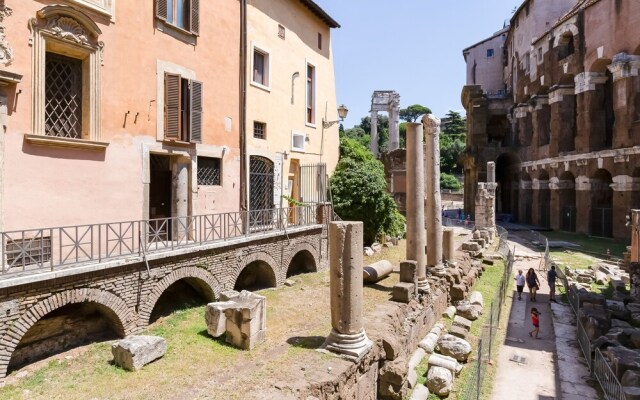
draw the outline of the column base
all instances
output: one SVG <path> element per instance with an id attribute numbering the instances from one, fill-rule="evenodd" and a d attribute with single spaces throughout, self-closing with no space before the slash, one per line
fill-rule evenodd
<path id="1" fill-rule="evenodd" d="M 420 279 L 417 281 L 418 293 L 424 294 L 425 293 L 429 293 L 431 289 L 428 281 L 425 276 L 421 281 Z"/>
<path id="2" fill-rule="evenodd" d="M 445 267 L 442 264 L 440 265 L 429 267 L 428 271 L 433 275 L 439 277 L 445 277 L 447 274 Z"/>
<path id="3" fill-rule="evenodd" d="M 373 344 L 371 340 L 367 336 L 363 328 L 360 333 L 352 334 L 342 334 L 333 329 L 322 346 L 317 350 L 326 353 L 333 353 L 339 355 L 357 362 L 370 350 Z"/>

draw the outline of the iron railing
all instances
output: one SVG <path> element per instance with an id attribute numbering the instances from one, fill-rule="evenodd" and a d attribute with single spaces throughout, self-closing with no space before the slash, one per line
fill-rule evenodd
<path id="1" fill-rule="evenodd" d="M 594 352 L 593 367 L 593 374 L 599 383 L 607 400 L 623 400 L 626 398 L 624 392 L 623 387 L 610 366 L 600 349 L 596 348 Z"/>
<path id="2" fill-rule="evenodd" d="M 579 318 L 577 317 L 576 325 L 577 329 L 577 337 L 579 346 L 587 363 L 587 368 L 588 366 L 589 371 L 593 371 L 593 367 L 592 363 L 593 361 L 590 341 L 587 333 Z"/>
<path id="3" fill-rule="evenodd" d="M 34 272 L 72 266 L 89 262 L 99 262 L 131 256 L 140 256 L 158 251 L 173 250 L 273 232 L 285 232 L 290 228 L 316 225 L 316 204 L 307 204 L 301 206 L 192 216 L 98 224 L 71 226 L 0 232 L 0 259 L 1 265 L 0 276 L 23 272 Z"/>

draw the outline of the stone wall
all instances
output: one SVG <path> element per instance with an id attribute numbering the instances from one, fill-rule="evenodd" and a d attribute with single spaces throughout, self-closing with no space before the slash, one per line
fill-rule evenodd
<path id="1" fill-rule="evenodd" d="M 374 311 L 365 315 L 365 328 L 368 336 L 373 342 L 373 348 L 360 360 L 334 375 L 322 375 L 322 379 L 312 382 L 303 390 L 297 394 L 297 398 L 312 398 L 320 400 L 354 399 L 363 400 L 402 398 L 402 394 L 393 394 L 380 381 L 380 372 L 392 369 L 398 372 L 398 379 L 406 381 L 407 368 L 403 369 L 420 341 L 440 318 L 448 304 L 446 284 L 443 280 L 431 279 L 430 283 L 432 290 L 428 295 L 421 296 L 407 304 L 392 302 L 387 302 L 378 306 Z"/>
<path id="2" fill-rule="evenodd" d="M 136 262 L 86 273 L 47 279 L 0 289 L 0 378 L 5 376 L 14 351 L 30 329 L 40 320 L 51 312 L 69 305 L 90 303 L 97 305 L 98 311 L 110 320 L 112 328 L 117 336 L 123 336 L 138 332 L 147 326 L 156 302 L 168 287 L 181 280 L 186 280 L 199 290 L 205 298 L 213 300 L 223 290 L 233 289 L 239 275 L 250 263 L 258 261 L 267 266 L 272 279 L 268 286 L 280 286 L 286 278 L 289 265 L 299 252 L 308 252 L 315 262 L 315 270 L 326 270 L 326 247 L 322 247 L 323 242 L 322 227 L 316 226 L 286 235 L 279 235 L 249 242 L 238 242 L 205 250 L 185 252 L 178 254 L 169 252 L 164 256 L 149 261 L 149 273 L 144 262 Z M 41 333 L 38 341 L 47 340 L 46 334 Z M 21 359 L 28 359 L 32 354 L 21 354 Z M 56 346 L 55 341 L 51 341 L 52 346 Z M 23 348 L 22 353 L 29 352 Z"/>

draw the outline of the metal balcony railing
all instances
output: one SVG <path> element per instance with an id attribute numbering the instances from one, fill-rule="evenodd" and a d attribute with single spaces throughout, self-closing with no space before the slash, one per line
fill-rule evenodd
<path id="1" fill-rule="evenodd" d="M 301 206 L 192 216 L 98 224 L 71 226 L 0 232 L 0 259 L 1 263 L 0 276 L 59 269 L 90 263 L 98 263 L 114 259 L 151 254 L 158 252 L 198 246 L 240 238 L 262 235 L 272 232 L 282 232 L 286 233 L 287 229 L 316 225 L 316 204 L 306 204 Z"/>

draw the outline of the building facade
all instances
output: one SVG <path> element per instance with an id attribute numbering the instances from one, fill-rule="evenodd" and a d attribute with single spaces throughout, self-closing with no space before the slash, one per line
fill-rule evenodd
<path id="1" fill-rule="evenodd" d="M 137 2 L 106 0 L 78 0 L 50 1 L 8 0 L 2 2 L 2 65 L 0 69 L 3 134 L 0 138 L 2 230 L 147 219 L 238 210 L 240 175 L 239 121 L 240 99 L 239 88 L 240 8 L 237 1 L 192 2 L 190 6 L 170 0 Z"/>
<path id="2" fill-rule="evenodd" d="M 262 209 L 289 205 L 287 199 L 306 202 L 327 201 L 327 176 L 333 171 L 338 160 L 339 137 L 337 124 L 329 126 L 324 122 L 338 120 L 331 39 L 331 29 L 340 25 L 312 1 L 304 0 L 247 0 L 247 112 L 246 116 L 248 203 L 249 209 Z"/>
<path id="3" fill-rule="evenodd" d="M 476 184 L 486 180 L 486 161 L 496 161 L 498 188 L 496 203 L 498 216 L 544 227 L 593 235 L 627 239 L 630 235 L 624 223 L 630 209 L 640 207 L 640 136 L 638 132 L 640 87 L 639 69 L 640 43 L 637 38 L 640 24 L 640 4 L 610 0 L 572 0 L 548 2 L 528 0 L 521 5 L 513 16 L 502 50 L 502 66 L 488 71 L 487 75 L 502 74 L 503 92 L 492 94 L 493 86 L 484 87 L 486 80 L 468 81 L 462 92 L 462 101 L 468 116 L 468 144 L 465 156 L 465 210 L 472 213 Z"/>

